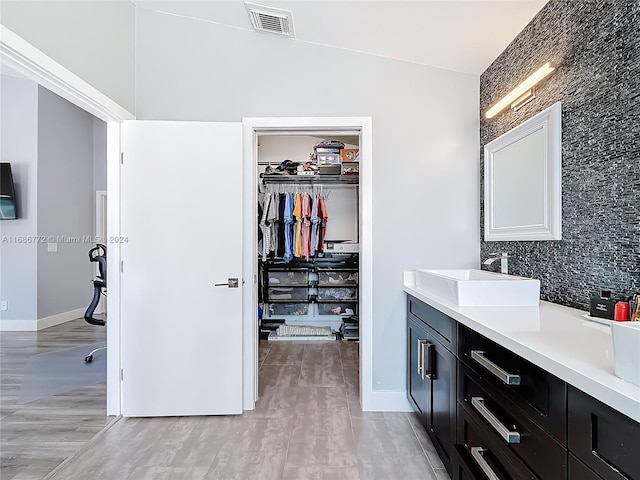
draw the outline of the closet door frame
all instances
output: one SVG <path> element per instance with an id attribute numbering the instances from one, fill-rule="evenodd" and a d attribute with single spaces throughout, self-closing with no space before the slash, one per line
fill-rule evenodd
<path id="1" fill-rule="evenodd" d="M 257 196 L 259 175 L 258 168 L 258 135 L 290 135 L 294 134 L 322 136 L 333 135 L 359 135 L 360 163 L 358 211 L 359 215 L 359 309 L 360 323 L 359 327 L 360 399 L 363 411 L 370 411 L 374 409 L 372 374 L 372 329 L 373 307 L 372 203 L 372 117 L 243 117 L 243 169 L 244 173 L 243 198 L 243 277 L 246 281 L 243 302 L 243 342 L 244 410 L 253 410 L 258 396 L 258 369 L 257 362 L 258 342 L 257 305 L 258 291 L 258 274 L 255 253 L 257 249 Z"/>

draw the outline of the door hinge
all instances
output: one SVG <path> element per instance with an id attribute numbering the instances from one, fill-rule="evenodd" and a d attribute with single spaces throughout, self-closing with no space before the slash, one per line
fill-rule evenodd
<path id="1" fill-rule="evenodd" d="M 120 156 L 121 158 L 121 163 L 123 166 L 124 160 L 124 154 L 122 151 Z"/>
<path id="2" fill-rule="evenodd" d="M 120 369 L 120 380 L 123 381 L 123 369 Z"/>

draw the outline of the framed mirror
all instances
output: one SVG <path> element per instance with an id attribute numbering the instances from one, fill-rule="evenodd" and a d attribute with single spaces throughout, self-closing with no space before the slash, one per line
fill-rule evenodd
<path id="1" fill-rule="evenodd" d="M 484 226 L 484 241 L 509 241 L 558 240 L 562 239 L 561 226 L 561 103 L 558 102 L 484 146 Z"/>

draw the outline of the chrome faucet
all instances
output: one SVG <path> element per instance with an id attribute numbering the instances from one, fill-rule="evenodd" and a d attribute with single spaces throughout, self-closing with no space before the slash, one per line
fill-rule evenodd
<path id="1" fill-rule="evenodd" d="M 491 253 L 492 257 L 491 257 L 483 262 L 484 265 L 490 265 L 496 261 L 496 260 L 500 260 L 500 264 L 501 266 L 500 271 L 504 274 L 508 274 L 508 258 L 510 258 L 507 252 L 500 253 Z"/>

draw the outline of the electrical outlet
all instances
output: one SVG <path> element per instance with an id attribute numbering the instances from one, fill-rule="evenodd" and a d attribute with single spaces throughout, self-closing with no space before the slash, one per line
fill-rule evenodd
<path id="1" fill-rule="evenodd" d="M 58 251 L 58 244 L 56 243 L 48 243 L 47 246 L 47 252 L 52 253 L 54 253 Z"/>
<path id="2" fill-rule="evenodd" d="M 3 311 L 7 311 L 8 309 L 8 301 L 1 301 L 0 304 L 0 310 Z"/>

